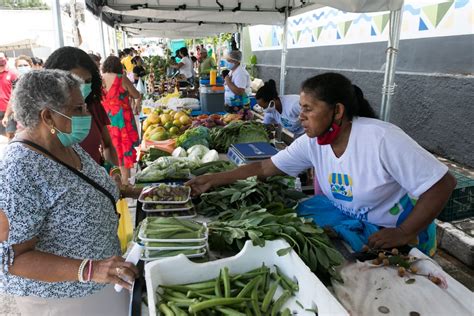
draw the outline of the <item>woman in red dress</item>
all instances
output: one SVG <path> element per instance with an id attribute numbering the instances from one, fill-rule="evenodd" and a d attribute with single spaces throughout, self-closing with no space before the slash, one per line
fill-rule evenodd
<path id="1" fill-rule="evenodd" d="M 103 96 L 102 103 L 109 117 L 111 123 L 108 127 L 114 145 L 116 149 L 119 161 L 119 166 L 121 171 L 123 184 L 127 184 L 130 177 L 130 170 L 136 161 L 136 151 L 135 147 L 139 145 L 139 137 L 133 112 L 130 103 L 130 97 L 140 102 L 141 100 L 141 95 L 126 76 L 123 76 L 123 67 L 118 57 L 113 56 L 109 56 L 104 62 L 102 66 L 104 91 Z"/>

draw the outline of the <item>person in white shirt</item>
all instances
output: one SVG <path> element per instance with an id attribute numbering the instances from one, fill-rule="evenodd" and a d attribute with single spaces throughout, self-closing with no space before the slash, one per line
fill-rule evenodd
<path id="1" fill-rule="evenodd" d="M 200 176 L 188 182 L 192 189 L 194 195 L 205 192 L 211 188 L 254 176 L 265 178 L 276 175 L 286 174 L 294 176 L 311 167 L 315 168 L 319 184 L 324 194 L 340 212 L 371 224 L 377 225 L 380 229 L 368 238 L 368 246 L 375 248 L 390 248 L 414 243 L 421 232 L 427 229 L 444 207 L 456 185 L 456 180 L 448 171 L 447 167 L 419 145 L 398 127 L 390 123 L 374 119 L 375 114 L 359 88 L 353 85 L 349 79 L 337 73 L 326 73 L 310 78 L 303 82 L 300 97 L 301 110 L 300 119 L 306 134 L 297 139 L 288 147 L 270 159 L 240 167 L 232 171 L 217 174 Z"/>
<path id="2" fill-rule="evenodd" d="M 178 50 L 178 55 L 181 59 L 181 60 L 177 65 L 171 66 L 171 67 L 179 69 L 180 74 L 184 76 L 189 83 L 193 83 L 193 63 L 190 58 L 189 55 L 188 51 L 186 47 L 182 47 L 182 48 Z"/>
<path id="3" fill-rule="evenodd" d="M 299 95 L 287 95 L 279 96 L 276 88 L 276 84 L 274 80 L 271 79 L 263 85 L 257 92 L 255 97 L 258 105 L 264 109 L 264 114 L 263 123 L 267 125 L 273 124 L 280 125 L 292 133 L 293 133 L 296 138 L 305 133 L 299 118 L 300 114 Z"/>
<path id="4" fill-rule="evenodd" d="M 249 96 L 251 92 L 250 84 L 251 86 L 250 76 L 243 65 L 241 65 L 242 53 L 237 50 L 233 50 L 226 57 L 227 63 L 227 67 L 230 71 L 228 75 L 225 78 L 225 95 L 224 93 L 226 107 L 233 111 L 237 111 L 250 104 Z"/>

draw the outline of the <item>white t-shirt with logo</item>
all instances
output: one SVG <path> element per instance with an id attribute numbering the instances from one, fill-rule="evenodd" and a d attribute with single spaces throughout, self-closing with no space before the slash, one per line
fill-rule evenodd
<path id="1" fill-rule="evenodd" d="M 235 70 L 231 70 L 228 75 L 231 77 L 231 82 L 239 88 L 243 88 L 248 96 L 250 96 L 252 91 L 250 87 L 251 85 L 250 76 L 248 72 L 241 66 L 243 65 L 239 65 Z M 235 95 L 230 88 L 226 85 L 225 86 L 225 103 L 229 105 L 231 104 L 231 99 L 235 97 Z"/>
<path id="2" fill-rule="evenodd" d="M 295 176 L 306 169 L 314 167 L 319 185 L 323 193 L 345 214 L 384 227 L 395 227 L 399 218 L 403 211 L 409 204 L 413 203 L 412 198 L 417 198 L 441 179 L 447 173 L 448 168 L 420 146 L 397 126 L 383 121 L 367 118 L 354 118 L 347 148 L 341 157 L 337 158 L 330 145 L 318 145 L 315 138 L 309 138 L 306 134 L 297 139 L 285 150 L 273 156 L 272 160 L 276 167 L 287 174 Z"/>
<path id="3" fill-rule="evenodd" d="M 264 115 L 263 122 L 265 124 L 276 124 L 280 125 L 291 132 L 296 136 L 300 136 L 305 132 L 301 124 L 299 117 L 301 111 L 299 101 L 300 98 L 299 95 L 285 95 L 279 97 L 282 105 L 282 113 L 280 114 L 273 106 L 271 110 L 267 108 Z"/>
<path id="4" fill-rule="evenodd" d="M 181 63 L 183 63 L 183 65 L 179 70 L 180 74 L 184 75 L 186 78 L 187 79 L 193 77 L 193 64 L 191 59 L 187 56 L 181 59 Z"/>

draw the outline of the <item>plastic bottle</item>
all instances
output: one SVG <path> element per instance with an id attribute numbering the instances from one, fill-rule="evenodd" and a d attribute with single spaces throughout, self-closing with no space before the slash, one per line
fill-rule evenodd
<path id="1" fill-rule="evenodd" d="M 216 85 L 217 71 L 215 69 L 211 69 L 210 72 L 210 83 L 211 87 L 212 85 Z"/>

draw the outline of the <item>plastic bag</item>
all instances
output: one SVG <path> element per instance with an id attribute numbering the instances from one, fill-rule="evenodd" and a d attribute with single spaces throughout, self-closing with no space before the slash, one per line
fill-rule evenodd
<path id="1" fill-rule="evenodd" d="M 132 239 L 133 233 L 133 227 L 127 201 L 126 199 L 120 199 L 117 203 L 117 211 L 120 216 L 118 228 L 118 235 L 120 242 L 122 253 L 126 253 L 128 242 Z"/>
<path id="2" fill-rule="evenodd" d="M 142 95 L 146 94 L 146 88 L 144 83 L 142 79 L 139 79 L 137 84 L 136 87 L 137 91 Z"/>

